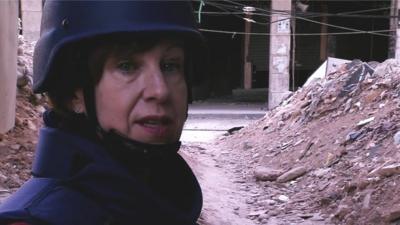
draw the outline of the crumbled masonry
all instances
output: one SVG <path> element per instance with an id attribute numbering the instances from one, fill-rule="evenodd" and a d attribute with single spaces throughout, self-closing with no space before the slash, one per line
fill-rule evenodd
<path id="1" fill-rule="evenodd" d="M 356 60 L 344 65 L 324 79 L 312 82 L 309 86 L 299 89 L 286 99 L 277 107 L 267 112 L 264 118 L 246 127 L 234 134 L 220 139 L 215 148 L 228 149 L 240 164 L 233 166 L 234 169 L 244 171 L 241 179 L 247 184 L 254 182 L 256 187 L 257 196 L 253 197 L 251 207 L 256 211 L 265 210 L 267 216 L 249 215 L 256 224 L 268 224 L 273 221 L 285 224 L 300 224 L 308 221 L 315 224 L 390 224 L 400 220 L 399 210 L 394 207 L 400 204 L 400 190 L 398 186 L 400 179 L 400 147 L 399 143 L 400 119 L 400 62 L 390 59 L 382 63 L 373 62 L 369 63 Z M 271 171 L 296 171 L 289 179 L 277 179 L 271 175 Z M 278 200 L 281 195 L 288 196 L 288 202 Z M 276 204 L 270 205 L 264 202 L 274 200 Z M 223 164 L 225 155 L 218 158 Z M 244 146 L 253 146 L 249 149 L 244 149 Z M 258 157 L 252 157 L 257 153 Z"/>
<path id="2" fill-rule="evenodd" d="M 390 59 L 382 63 L 354 60 L 321 80 L 312 82 L 309 86 L 301 88 L 289 96 L 277 107 L 267 112 L 264 118 L 218 139 L 214 143 L 183 146 L 181 151 L 185 153 L 203 185 L 205 195 L 204 212 L 200 221 L 200 225 L 235 224 L 373 224 L 397 224 L 400 220 L 400 151 L 400 62 Z M 25 43 L 21 36 L 19 50 L 17 108 L 15 127 L 9 132 L 0 136 L 0 199 L 4 199 L 30 177 L 30 164 L 33 158 L 38 130 L 41 126 L 41 116 L 46 106 L 45 98 L 39 95 L 34 95 L 31 90 L 32 52 L 32 45 Z M 207 182 L 208 176 L 214 175 L 216 183 Z"/>

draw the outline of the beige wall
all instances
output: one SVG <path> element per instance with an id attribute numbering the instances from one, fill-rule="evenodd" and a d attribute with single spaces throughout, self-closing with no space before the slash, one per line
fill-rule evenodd
<path id="1" fill-rule="evenodd" d="M 400 9 L 400 0 L 393 0 L 391 4 L 395 6 L 395 15 L 396 17 L 392 20 L 394 23 L 393 29 L 394 28 L 396 29 L 395 50 L 395 59 L 400 60 L 400 28 L 398 16 L 399 16 L 398 13 Z"/>
<path id="2" fill-rule="evenodd" d="M 36 41 L 39 39 L 40 33 L 40 25 L 42 13 L 42 0 L 21 0 L 22 22 L 23 35 L 26 41 L 31 42 Z"/>
<path id="3" fill-rule="evenodd" d="M 16 74 L 17 66 L 17 33 L 18 1 L 12 0 L 0 0 L 0 133 L 6 132 L 14 126 L 15 118 L 16 90 L 16 82 L 17 78 Z"/>

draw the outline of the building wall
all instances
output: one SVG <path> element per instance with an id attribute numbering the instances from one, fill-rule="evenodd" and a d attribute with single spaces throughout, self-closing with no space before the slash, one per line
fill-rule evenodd
<path id="1" fill-rule="evenodd" d="M 16 93 L 17 67 L 17 31 L 18 27 L 17 24 L 18 2 L 13 0 L 1 0 L 0 3 L 0 133 L 6 132 L 14 126 L 15 118 Z"/>
<path id="2" fill-rule="evenodd" d="M 42 0 L 20 0 L 21 8 L 22 30 L 24 38 L 29 42 L 33 42 L 38 40 L 40 35 L 40 24 L 42 13 Z"/>

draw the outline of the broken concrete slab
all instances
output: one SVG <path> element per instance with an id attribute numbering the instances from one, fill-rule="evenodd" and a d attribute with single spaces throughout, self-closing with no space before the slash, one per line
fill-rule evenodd
<path id="1" fill-rule="evenodd" d="M 288 171 L 277 178 L 277 181 L 283 183 L 293 180 L 307 173 L 307 167 L 303 166 L 298 166 L 300 167 L 296 167 Z"/>
<path id="2" fill-rule="evenodd" d="M 275 181 L 283 172 L 283 170 L 275 169 L 262 166 L 258 166 L 254 171 L 254 175 L 257 180 L 264 181 Z"/>

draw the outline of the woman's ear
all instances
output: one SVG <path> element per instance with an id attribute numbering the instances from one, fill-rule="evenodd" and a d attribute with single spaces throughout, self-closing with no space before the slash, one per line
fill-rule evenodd
<path id="1" fill-rule="evenodd" d="M 74 112 L 78 114 L 86 113 L 85 103 L 84 99 L 83 90 L 81 89 L 79 89 L 75 91 L 74 96 L 71 103 L 71 107 Z"/>

